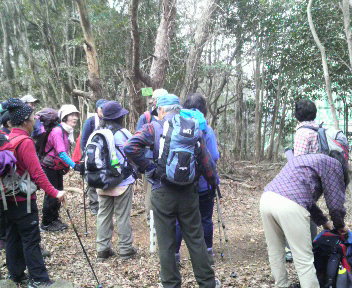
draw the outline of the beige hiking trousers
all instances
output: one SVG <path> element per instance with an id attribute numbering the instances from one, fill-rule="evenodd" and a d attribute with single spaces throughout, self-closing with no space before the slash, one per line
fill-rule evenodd
<path id="1" fill-rule="evenodd" d="M 285 197 L 273 192 L 264 192 L 260 200 L 260 209 L 268 250 L 269 260 L 273 277 L 275 281 L 275 286 L 280 288 L 289 287 L 290 285 L 285 264 L 285 237 L 290 246 L 292 253 L 294 264 L 299 278 L 300 284 L 302 288 L 319 288 L 319 285 L 314 264 L 314 258 L 312 250 L 311 234 L 310 229 L 310 213 L 304 207 Z"/>

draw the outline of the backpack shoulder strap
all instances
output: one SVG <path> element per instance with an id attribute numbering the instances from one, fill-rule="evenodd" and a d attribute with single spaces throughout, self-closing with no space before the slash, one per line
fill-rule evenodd
<path id="1" fill-rule="evenodd" d="M 298 128 L 299 129 L 304 128 L 313 130 L 317 132 L 318 132 L 319 129 L 323 127 L 318 126 L 320 127 L 308 126 L 310 125 L 305 125 Z"/>
<path id="2" fill-rule="evenodd" d="M 10 138 L 9 139 L 10 147 L 11 147 L 13 151 L 17 149 L 17 148 L 23 141 L 27 139 L 32 139 L 29 136 L 25 135 L 20 135 Z"/>
<path id="3" fill-rule="evenodd" d="M 146 111 L 143 113 L 146 119 L 147 123 L 151 123 L 152 122 L 151 119 L 152 121 L 152 116 L 150 111 Z"/>

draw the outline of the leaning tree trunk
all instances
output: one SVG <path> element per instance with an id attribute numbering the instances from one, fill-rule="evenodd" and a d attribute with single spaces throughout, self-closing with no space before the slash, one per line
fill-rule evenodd
<path id="1" fill-rule="evenodd" d="M 153 59 L 149 75 L 151 79 L 153 89 L 161 88 L 164 84 L 166 73 L 169 63 L 169 55 L 171 43 L 171 39 L 173 31 L 175 26 L 176 4 L 176 0 L 163 0 L 162 3 L 163 11 L 161 20 L 158 29 L 155 42 L 154 50 Z"/>
<path id="2" fill-rule="evenodd" d="M 85 50 L 88 67 L 88 85 L 92 91 L 92 98 L 96 100 L 102 98 L 104 94 L 103 93 L 103 88 L 99 72 L 99 67 L 96 48 L 95 46 L 95 42 L 91 26 L 88 15 L 87 6 L 85 0 L 74 0 L 76 1 L 80 16 L 80 21 L 84 36 L 84 50 Z M 77 95 L 89 97 L 89 94 L 82 94 L 76 93 Z"/>
<path id="3" fill-rule="evenodd" d="M 352 70 L 352 38 L 351 25 L 349 1 L 347 0 L 342 0 L 342 2 L 340 5 L 340 7 L 343 13 L 344 29 L 346 37 L 346 41 L 348 46 L 349 60 L 350 64 L 349 67 L 351 72 Z"/>
<path id="4" fill-rule="evenodd" d="M 184 99 L 188 93 L 192 92 L 196 89 L 195 85 L 197 77 L 197 72 L 204 46 L 208 39 L 209 35 L 209 30 L 212 17 L 217 7 L 218 0 L 207 0 L 204 6 L 205 8 L 201 14 L 200 21 L 197 25 L 193 41 L 190 50 L 187 60 L 186 65 L 186 70 L 185 74 L 184 83 L 180 95 L 181 99 Z"/>
<path id="5" fill-rule="evenodd" d="M 319 39 L 319 38 L 315 29 L 312 17 L 311 10 L 313 0 L 309 0 L 307 11 L 309 26 L 315 42 L 320 51 L 321 55 L 324 74 L 325 81 L 326 91 L 328 98 L 333 119 L 335 128 L 337 128 L 338 130 L 339 125 L 337 117 L 336 110 L 332 94 L 331 86 L 331 82 L 329 72 L 326 53 L 325 48 Z"/>

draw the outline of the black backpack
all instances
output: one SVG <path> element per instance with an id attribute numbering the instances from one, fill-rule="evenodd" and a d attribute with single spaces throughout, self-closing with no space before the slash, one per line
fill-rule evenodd
<path id="1" fill-rule="evenodd" d="M 341 267 L 342 262 L 346 255 L 346 245 L 339 235 L 333 233 L 329 231 L 325 231 L 318 237 L 313 241 L 313 245 L 314 263 L 320 287 L 323 288 L 346 288 L 336 286 L 338 275 L 340 265 Z"/>

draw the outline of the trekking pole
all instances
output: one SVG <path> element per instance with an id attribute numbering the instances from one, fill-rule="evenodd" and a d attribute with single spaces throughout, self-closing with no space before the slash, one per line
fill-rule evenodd
<path id="1" fill-rule="evenodd" d="M 87 261 L 91 269 L 95 279 L 96 280 L 98 284 L 97 288 L 102 288 L 102 283 L 101 285 L 98 279 L 94 269 L 92 265 L 88 255 L 84 247 L 80 237 L 72 219 L 69 211 L 67 207 L 65 201 L 64 203 L 64 207 L 73 229 L 75 233 L 77 238 L 78 238 L 80 245 L 83 251 Z"/>
<path id="2" fill-rule="evenodd" d="M 224 252 L 222 238 L 221 228 L 220 215 L 219 210 L 220 204 L 217 198 L 216 197 L 217 211 L 217 216 L 218 228 L 219 234 L 220 250 L 220 252 L 221 250 L 220 255 L 223 260 L 224 254 Z"/>
<path id="3" fill-rule="evenodd" d="M 226 249 L 227 250 L 230 261 L 231 266 L 234 267 L 234 264 L 232 256 L 230 252 L 229 243 L 226 231 L 226 227 L 223 220 L 222 215 L 220 201 L 220 189 L 218 185 L 217 184 L 215 192 L 216 196 L 217 206 L 218 216 L 220 220 L 223 231 Z M 232 271 L 230 275 L 230 277 L 235 278 L 237 277 L 237 273 L 233 271 Z"/>
<path id="4" fill-rule="evenodd" d="M 85 230 L 84 234 L 86 235 L 84 236 L 88 236 L 87 225 L 87 221 L 86 204 L 86 197 L 87 191 L 85 191 L 84 187 L 85 185 L 84 186 L 85 181 L 84 180 L 84 176 L 82 176 L 82 185 L 83 197 L 84 213 Z M 89 187 L 87 185 L 87 190 L 88 190 Z"/>

